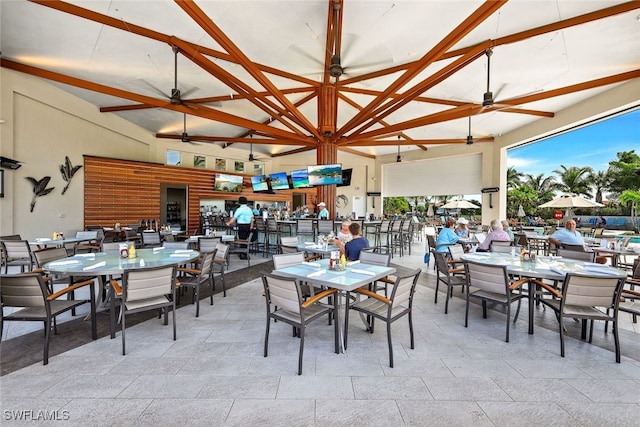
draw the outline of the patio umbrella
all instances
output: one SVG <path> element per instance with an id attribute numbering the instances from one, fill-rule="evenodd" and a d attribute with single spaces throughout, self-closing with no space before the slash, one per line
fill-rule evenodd
<path id="1" fill-rule="evenodd" d="M 517 216 L 521 218 L 526 216 L 522 205 L 519 205 L 518 209 Z"/>
<path id="2" fill-rule="evenodd" d="M 573 194 L 566 194 L 559 197 L 548 202 L 538 206 L 540 208 L 572 208 L 595 207 L 601 207 L 605 205 L 580 197 L 580 196 Z"/>
<path id="3" fill-rule="evenodd" d="M 454 200 L 449 202 L 442 206 L 442 208 L 447 209 L 479 209 L 480 207 L 476 205 L 465 200 Z"/>
<path id="4" fill-rule="evenodd" d="M 427 216 L 429 217 L 433 217 L 434 216 L 433 205 L 429 205 L 427 212 Z"/>

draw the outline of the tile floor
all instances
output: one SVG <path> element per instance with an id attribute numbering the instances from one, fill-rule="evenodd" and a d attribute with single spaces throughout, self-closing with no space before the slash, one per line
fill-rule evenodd
<path id="1" fill-rule="evenodd" d="M 214 306 L 202 304 L 200 317 L 195 319 L 193 306 L 178 309 L 178 340 L 171 340 L 171 328 L 154 319 L 127 329 L 127 356 L 120 355 L 120 334 L 113 340 L 103 338 L 51 358 L 48 366 L 39 363 L 0 377 L 1 425 L 50 424 L 107 426 L 168 425 L 285 425 L 289 426 L 364 425 L 398 426 L 407 425 L 481 425 L 494 426 L 529 425 L 573 425 L 577 426 L 638 425 L 640 418 L 640 335 L 628 317 L 621 328 L 622 364 L 615 364 L 611 334 L 605 335 L 601 324 L 596 326 L 593 345 L 570 337 L 566 344 L 566 358 L 560 358 L 556 319 L 551 312 L 537 309 L 535 335 L 528 335 L 526 318 L 521 317 L 511 329 L 511 343 L 504 343 L 504 314 L 491 310 L 488 319 L 482 319 L 480 306 L 471 307 L 469 328 L 464 327 L 464 299 L 454 298 L 446 316 L 442 299 L 434 305 L 434 270 L 422 263 L 422 243 L 415 243 L 413 255 L 393 259 L 402 266 L 423 268 L 414 305 L 415 349 L 410 349 L 406 320 L 393 325 L 395 368 L 389 368 L 385 328 L 380 324 L 373 335 L 365 332 L 358 316 L 351 316 L 347 354 L 333 354 L 332 328 L 322 321 L 314 322 L 306 333 L 303 376 L 296 375 L 299 339 L 291 337 L 291 327 L 281 323 L 272 324 L 268 358 L 262 356 L 265 320 L 265 306 L 259 279 L 229 290 L 225 299 L 217 293 Z M 569 324 L 569 335 L 579 337 L 578 327 Z"/>

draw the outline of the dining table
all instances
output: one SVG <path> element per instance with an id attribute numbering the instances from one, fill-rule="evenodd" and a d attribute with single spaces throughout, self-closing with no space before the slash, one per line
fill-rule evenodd
<path id="1" fill-rule="evenodd" d="M 322 259 L 322 260 L 311 262 L 303 262 L 299 264 L 279 269 L 274 270 L 273 273 L 279 275 L 292 278 L 309 283 L 317 287 L 337 289 L 337 296 L 334 302 L 336 308 L 335 313 L 335 320 L 340 326 L 339 330 L 340 336 L 341 349 L 343 353 L 345 352 L 344 341 L 344 328 L 347 327 L 341 320 L 339 307 L 343 307 L 342 300 L 343 297 L 349 298 L 349 293 L 354 290 L 386 277 L 395 273 L 396 269 L 392 267 L 361 263 L 360 261 L 347 262 L 345 270 L 336 270 L 329 268 L 329 259 Z"/>
<path id="2" fill-rule="evenodd" d="M 46 247 L 63 247 L 68 244 L 75 244 L 80 243 L 89 242 L 96 239 L 95 237 L 89 238 L 85 238 L 68 237 L 64 238 L 53 239 L 49 238 L 37 238 L 28 240 L 29 245 L 35 246 L 39 248 Z"/>
<path id="3" fill-rule="evenodd" d="M 462 261 L 469 261 L 492 266 L 506 266 L 509 275 L 533 279 L 544 279 L 556 281 L 562 283 L 568 273 L 610 276 L 624 278 L 628 275 L 626 271 L 612 266 L 570 259 L 557 256 L 538 256 L 531 260 L 521 260 L 519 254 L 513 255 L 508 253 L 492 252 L 478 252 L 474 253 L 467 253 L 461 256 Z M 527 288 L 529 302 L 528 306 L 529 334 L 534 334 L 533 319 L 534 315 L 535 283 L 530 281 Z"/>

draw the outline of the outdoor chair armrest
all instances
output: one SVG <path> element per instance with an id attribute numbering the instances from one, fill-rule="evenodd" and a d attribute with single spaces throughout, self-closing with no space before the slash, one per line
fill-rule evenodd
<path id="1" fill-rule="evenodd" d="M 456 267 L 458 268 L 453 268 L 448 270 L 449 273 L 458 273 L 463 272 L 465 271 L 464 267 Z"/>
<path id="2" fill-rule="evenodd" d="M 335 289 L 329 289 L 331 290 L 326 290 L 318 294 L 316 294 L 312 297 L 305 301 L 302 305 L 303 308 L 306 308 L 312 304 L 323 298 L 333 294 L 337 292 L 337 290 Z"/>
<path id="3" fill-rule="evenodd" d="M 559 290 L 548 284 L 536 279 L 528 279 L 528 281 L 534 283 L 540 287 L 541 287 L 546 290 L 550 293 L 555 297 L 557 298 L 561 298 L 562 294 Z M 524 280 L 526 279 L 521 279 Z"/>
<path id="4" fill-rule="evenodd" d="M 111 285 L 116 295 L 122 295 L 122 289 L 120 285 L 115 279 L 111 279 L 110 282 Z"/>
<path id="5" fill-rule="evenodd" d="M 82 287 L 89 285 L 93 285 L 94 282 L 93 279 L 89 279 L 84 281 L 75 283 L 50 295 L 47 298 L 49 301 L 57 299 L 60 296 L 68 293 Z"/>
<path id="6" fill-rule="evenodd" d="M 524 278 L 525 279 L 520 279 L 510 284 L 509 289 L 512 290 L 516 289 L 520 287 L 524 284 L 533 281 L 532 279 Z"/>
<path id="7" fill-rule="evenodd" d="M 391 300 L 387 298 L 382 295 L 376 293 L 362 288 L 358 288 L 353 291 L 354 292 L 366 295 L 370 297 L 378 300 L 386 304 L 391 304 L 392 302 Z"/>
<path id="8" fill-rule="evenodd" d="M 183 267 L 179 267 L 178 269 L 177 267 L 177 271 L 187 273 L 196 275 L 201 273 L 201 270 Z"/>

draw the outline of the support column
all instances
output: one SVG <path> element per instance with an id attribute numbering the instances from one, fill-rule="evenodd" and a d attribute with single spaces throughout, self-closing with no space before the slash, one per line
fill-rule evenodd
<path id="1" fill-rule="evenodd" d="M 317 147 L 317 163 L 320 165 L 333 164 L 338 163 L 337 158 L 337 146 L 331 141 L 331 137 L 327 136 Z M 320 202 L 326 202 L 326 208 L 329 210 L 330 218 L 335 219 L 336 211 L 335 201 L 336 199 L 336 185 L 322 185 L 317 187 L 317 199 L 316 204 Z"/>

